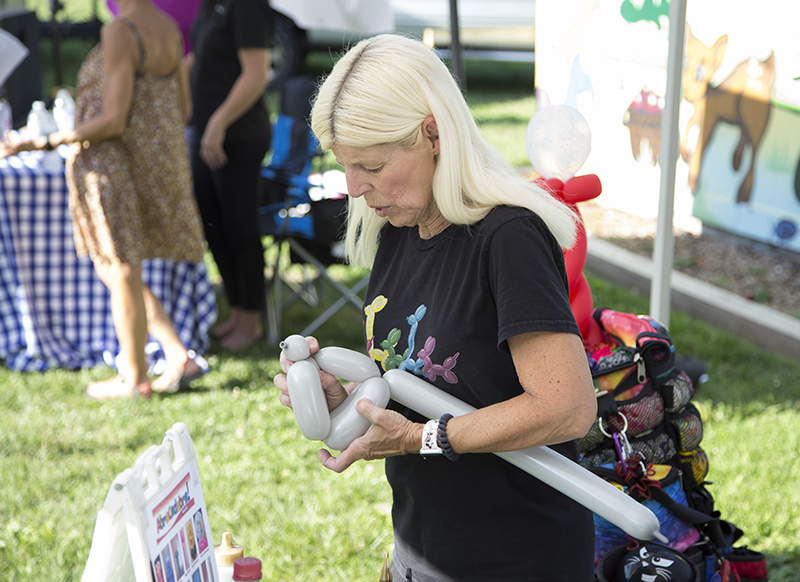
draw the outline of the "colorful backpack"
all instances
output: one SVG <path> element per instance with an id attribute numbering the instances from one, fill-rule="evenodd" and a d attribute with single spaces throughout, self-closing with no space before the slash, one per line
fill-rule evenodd
<path id="1" fill-rule="evenodd" d="M 700 445 L 703 437 L 703 426 L 699 412 L 691 402 L 695 389 L 690 377 L 676 366 L 675 350 L 667 330 L 653 318 L 600 308 L 594 311 L 593 317 L 601 329 L 603 341 L 586 349 L 598 401 L 598 415 L 588 433 L 578 441 L 581 454 L 580 464 L 617 486 L 652 510 L 661 522 L 661 531 L 669 540 L 669 547 L 681 552 L 697 566 L 703 580 L 711 581 L 725 568 L 736 567 L 735 552 L 747 552 L 750 558 L 763 560 L 763 554 L 732 546 L 743 533 L 731 523 L 721 520 L 705 482 L 708 471 L 708 459 Z M 624 532 L 595 514 L 595 563 L 599 563 L 617 549 L 631 542 Z M 766 569 L 764 565 L 764 576 L 753 580 L 766 580 Z"/>

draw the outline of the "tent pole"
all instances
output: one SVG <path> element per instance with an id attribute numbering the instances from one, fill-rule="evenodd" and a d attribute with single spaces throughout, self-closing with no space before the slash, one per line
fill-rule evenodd
<path id="1" fill-rule="evenodd" d="M 674 237 L 673 226 L 675 183 L 679 136 L 679 109 L 682 96 L 681 92 L 686 14 L 686 0 L 670 0 L 670 13 L 669 46 L 667 68 L 667 86 L 665 100 L 665 108 L 662 120 L 660 165 L 661 169 L 660 192 L 656 234 L 653 254 L 654 260 L 654 273 L 651 286 L 650 316 L 669 328 L 671 296 L 671 275 L 674 257 Z"/>
<path id="2" fill-rule="evenodd" d="M 460 25 L 458 13 L 458 0 L 450 0 L 449 4 L 450 8 L 451 51 L 451 69 L 463 93 L 465 89 L 463 54 L 460 38 Z"/>

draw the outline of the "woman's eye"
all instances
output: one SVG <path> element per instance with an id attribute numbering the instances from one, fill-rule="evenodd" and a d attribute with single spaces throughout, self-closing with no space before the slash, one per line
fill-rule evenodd
<path id="1" fill-rule="evenodd" d="M 365 168 L 365 171 L 371 174 L 376 174 L 380 172 L 381 168 L 382 167 L 377 167 L 379 168 Z"/>

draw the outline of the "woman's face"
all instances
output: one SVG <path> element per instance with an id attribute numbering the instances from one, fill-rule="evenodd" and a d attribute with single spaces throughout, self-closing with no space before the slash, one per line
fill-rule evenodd
<path id="1" fill-rule="evenodd" d="M 434 202 L 432 184 L 439 147 L 438 134 L 433 116 L 423 122 L 423 134 L 425 138 L 419 146 L 410 150 L 391 145 L 381 145 L 362 148 L 338 145 L 334 145 L 332 150 L 338 162 L 344 167 L 349 195 L 355 198 L 363 197 L 368 206 L 380 217 L 386 217 L 394 227 L 419 226 L 421 235 L 438 233 L 444 220 Z"/>

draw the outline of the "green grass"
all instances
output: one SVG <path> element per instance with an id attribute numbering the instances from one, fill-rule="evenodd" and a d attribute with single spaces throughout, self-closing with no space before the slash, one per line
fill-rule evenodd
<path id="1" fill-rule="evenodd" d="M 22 374 L 0 368 L 0 437 L 0 567 L 5 581 L 78 580 L 88 554 L 96 515 L 115 476 L 130 465 L 151 445 L 160 443 L 165 430 L 178 420 L 188 425 L 197 452 L 212 534 L 217 542 L 222 531 L 232 531 L 247 553 L 262 559 L 268 580 L 369 580 L 378 577 L 383 554 L 391 547 L 390 493 L 384 479 L 382 462 L 359 463 L 340 476 L 324 470 L 316 460 L 317 445 L 301 438 L 289 411 L 280 405 L 271 379 L 278 371 L 277 348 L 263 342 L 241 354 L 227 353 L 214 343 L 209 355 L 213 370 L 190 391 L 144 401 L 91 402 L 80 394 L 87 381 L 107 376 L 111 370 L 99 369 Z M 800 562 L 800 517 L 794 509 L 800 505 L 797 427 L 800 422 L 800 363 L 765 353 L 746 342 L 679 313 L 673 313 L 671 331 L 678 351 L 708 361 L 711 380 L 701 386 L 695 400 L 704 418 L 704 447 L 710 459 L 710 487 L 723 517 L 739 525 L 747 534 L 741 542 L 767 553 L 772 582 L 793 582 Z M 358 311 L 347 307 L 316 333 L 322 344 L 362 349 Z M 590 276 L 595 305 L 639 313 L 647 312 L 647 299 Z M 299 330 L 319 312 L 298 304 L 287 312 L 283 334 Z M 338 277 L 353 282 L 363 273 L 340 267 Z"/>
<path id="2" fill-rule="evenodd" d="M 290 412 L 279 404 L 272 378 L 278 371 L 277 347 L 261 343 L 240 354 L 230 354 L 213 341 L 209 356 L 213 370 L 190 391 L 145 401 L 91 402 L 81 395 L 87 381 L 107 377 L 112 371 L 103 368 L 26 374 L 0 370 L 0 579 L 24 582 L 79 579 L 89 551 L 95 520 L 112 480 L 151 445 L 160 443 L 166 429 L 179 420 L 187 424 L 195 444 L 214 542 L 228 529 L 249 554 L 263 559 L 266 579 L 277 581 L 377 580 L 383 556 L 392 542 L 389 508 L 391 501 L 381 462 L 359 463 L 340 476 L 326 471 L 316 460 L 317 445 L 301 438 Z M 798 452 L 800 445 L 800 362 L 769 354 L 740 338 L 678 313 L 671 314 L 671 332 L 678 352 L 706 360 L 711 380 L 701 386 L 695 400 L 704 418 L 704 446 L 710 460 L 710 488 L 724 517 L 746 531 L 742 543 L 767 553 L 771 582 L 794 582 L 800 569 L 800 500 Z M 467 97 L 489 140 L 500 147 L 516 165 L 528 165 L 524 144 L 524 127 L 535 107 L 526 69 L 469 65 Z M 316 333 L 322 344 L 363 349 L 359 313 L 348 306 Z M 647 313 L 649 299 L 590 276 L 595 305 L 637 313 Z M 284 336 L 303 328 L 316 314 L 297 303 L 285 316 Z M 355 281 L 362 273 L 341 267 L 337 275 Z"/>

